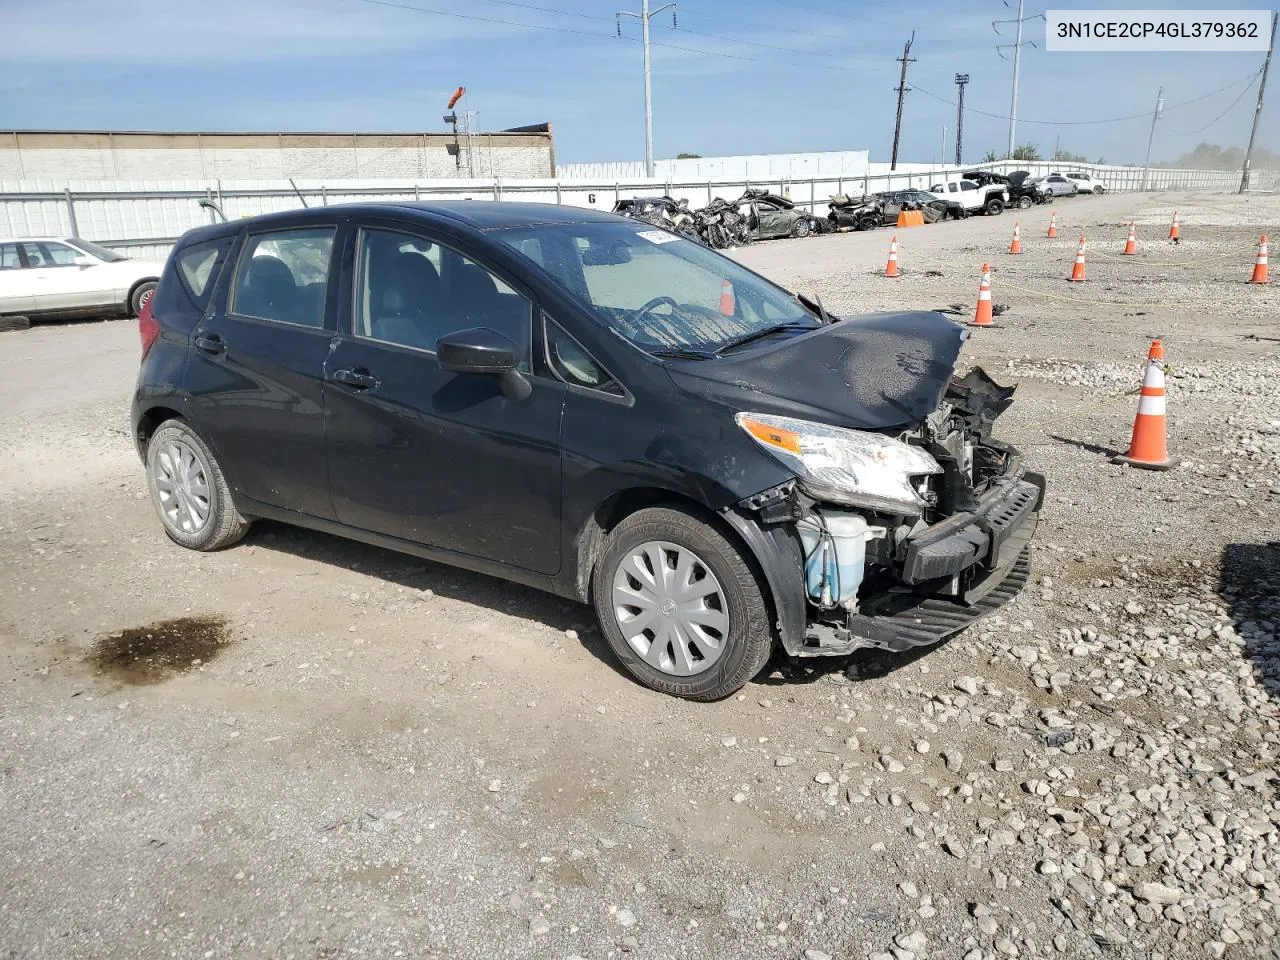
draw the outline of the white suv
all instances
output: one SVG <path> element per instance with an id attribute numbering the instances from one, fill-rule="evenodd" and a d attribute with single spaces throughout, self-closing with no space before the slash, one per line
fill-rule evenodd
<path id="1" fill-rule="evenodd" d="M 23 315 L 33 318 L 67 318 L 112 315 L 136 316 L 150 299 L 163 269 L 163 263 L 131 259 L 90 242 L 74 238 L 24 238 L 0 241 L 0 315 Z"/>

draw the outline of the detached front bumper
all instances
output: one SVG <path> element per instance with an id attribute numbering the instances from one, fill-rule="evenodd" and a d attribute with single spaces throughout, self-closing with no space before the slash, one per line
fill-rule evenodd
<path id="1" fill-rule="evenodd" d="M 752 548 L 771 588 L 782 645 L 790 655 L 800 657 L 844 655 L 868 647 L 898 652 L 938 643 L 1006 604 L 1022 590 L 1030 575 L 1030 543 L 1036 529 L 1045 486 L 1044 477 L 1018 469 L 980 500 L 975 509 L 952 516 L 917 533 L 906 542 L 905 556 L 893 570 L 894 580 L 865 580 L 858 611 L 835 620 L 835 611 L 819 619 L 806 599 L 803 578 L 804 558 L 793 523 L 757 522 L 771 514 L 755 497 L 725 515 Z M 783 520 L 775 506 L 773 516 Z"/>

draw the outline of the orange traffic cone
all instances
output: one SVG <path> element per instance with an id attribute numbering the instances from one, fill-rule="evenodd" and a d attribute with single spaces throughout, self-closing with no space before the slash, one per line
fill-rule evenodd
<path id="1" fill-rule="evenodd" d="M 1136 246 L 1135 223 L 1131 221 L 1129 229 L 1129 233 L 1122 254 L 1125 255 L 1136 255 Z"/>
<path id="2" fill-rule="evenodd" d="M 1250 282 L 1256 284 L 1267 284 L 1269 271 L 1268 264 L 1268 237 L 1264 234 L 1260 240 L 1258 253 L 1253 272 Z"/>
<path id="3" fill-rule="evenodd" d="M 722 281 L 722 288 L 719 301 L 719 313 L 724 316 L 733 316 L 736 312 L 736 300 L 734 290 L 730 281 L 727 278 Z"/>
<path id="4" fill-rule="evenodd" d="M 1166 439 L 1166 408 L 1164 355 L 1161 341 L 1157 339 L 1151 342 L 1147 367 L 1140 393 L 1140 399 L 1129 448 L 1126 454 L 1114 458 L 1113 462 L 1154 470 L 1166 470 L 1176 465 L 1179 460 L 1169 457 Z"/>
<path id="5" fill-rule="evenodd" d="M 1020 228 L 1019 223 L 1015 221 L 1012 240 L 1008 253 L 1011 255 L 1017 255 L 1022 253 L 1022 246 L 1020 236 Z"/>
<path id="6" fill-rule="evenodd" d="M 1180 222 L 1178 213 L 1175 209 L 1173 216 L 1173 220 L 1170 228 L 1169 239 L 1175 242 L 1178 242 L 1180 238 Z"/>
<path id="7" fill-rule="evenodd" d="M 989 264 L 983 263 L 976 312 L 972 325 L 985 327 L 994 325 L 991 298 L 991 287 L 990 268 Z"/>
<path id="8" fill-rule="evenodd" d="M 1051 211 L 1051 220 L 1047 232 L 1047 238 L 1056 238 L 1057 234 L 1057 224 L 1056 211 Z"/>
<path id="9" fill-rule="evenodd" d="M 886 267 L 883 275 L 888 278 L 893 278 L 898 276 L 898 248 L 896 235 L 891 237 L 891 242 Z"/>
<path id="10" fill-rule="evenodd" d="M 1086 277 L 1085 258 L 1086 240 L 1084 235 L 1080 236 L 1078 249 L 1069 280 L 1072 282 L 1080 282 L 1085 281 Z"/>

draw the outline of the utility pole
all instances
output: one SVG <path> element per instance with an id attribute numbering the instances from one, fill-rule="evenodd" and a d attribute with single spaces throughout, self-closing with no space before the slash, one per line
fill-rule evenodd
<path id="1" fill-rule="evenodd" d="M 956 73 L 954 78 L 958 88 L 958 98 L 957 105 L 958 111 L 956 133 L 956 166 L 962 166 L 962 146 L 964 101 L 965 87 L 969 80 L 969 75 Z"/>
<path id="2" fill-rule="evenodd" d="M 900 136 L 904 99 L 907 90 L 906 79 L 908 64 L 916 60 L 909 55 L 914 39 L 914 30 L 911 37 L 905 44 L 903 56 L 897 59 L 902 63 L 899 86 L 896 88 L 898 95 L 894 137 L 892 149 L 890 171 L 895 170 L 899 151 Z"/>
<path id="3" fill-rule="evenodd" d="M 622 11 L 615 14 L 617 34 L 621 38 L 621 18 L 625 16 L 640 19 L 642 35 L 644 86 L 645 136 L 646 177 L 654 177 L 654 164 L 652 122 L 651 66 L 650 19 L 668 9 L 672 9 L 672 26 L 676 27 L 676 3 L 670 3 L 651 12 L 648 0 L 642 0 L 642 8 L 640 13 Z"/>
<path id="4" fill-rule="evenodd" d="M 1011 157 L 1016 147 L 1016 125 L 1020 70 L 1020 58 L 1022 46 L 1029 44 L 1036 48 L 1034 41 L 1023 41 L 1023 24 L 1029 20 L 1043 19 L 1045 14 L 1037 14 L 1030 17 L 1024 16 L 1025 0 L 1018 0 L 1018 11 L 1017 18 L 1012 20 L 992 21 L 993 30 L 999 35 L 999 24 L 1015 23 L 1016 27 L 1015 42 L 1011 45 L 996 45 L 997 53 L 1004 59 L 1002 51 L 1012 45 L 1013 53 L 1013 75 L 1008 148 L 1007 156 Z M 1008 0 L 1004 4 L 1008 6 Z"/>
<path id="5" fill-rule="evenodd" d="M 1151 127 L 1144 165 L 1143 186 L 1143 190 L 1147 190 L 1149 174 L 1150 159 L 1156 124 L 1161 115 L 1163 107 L 1163 87 L 1161 86 L 1158 90 L 1157 102 L 1153 115 Z"/>
<path id="6" fill-rule="evenodd" d="M 948 127 L 944 122 L 942 129 L 941 146 L 941 150 L 938 163 L 941 165 L 945 165 L 945 159 L 947 151 L 946 148 L 947 141 Z"/>
<path id="7" fill-rule="evenodd" d="M 1277 24 L 1280 14 L 1273 14 L 1273 19 L 1270 42 L 1261 77 L 1259 90 L 1251 132 L 1243 163 L 1241 183 L 1238 191 L 1241 195 L 1249 189 L 1251 156 L 1261 115 L 1263 109 L 1265 89 L 1276 36 Z"/>

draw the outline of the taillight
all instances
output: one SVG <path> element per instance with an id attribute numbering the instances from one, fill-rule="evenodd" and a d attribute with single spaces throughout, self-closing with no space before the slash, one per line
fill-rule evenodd
<path id="1" fill-rule="evenodd" d="M 138 326 L 141 343 L 141 357 L 145 358 L 160 334 L 160 324 L 155 318 L 152 311 L 152 303 L 154 296 L 145 298 L 138 316 Z"/>

